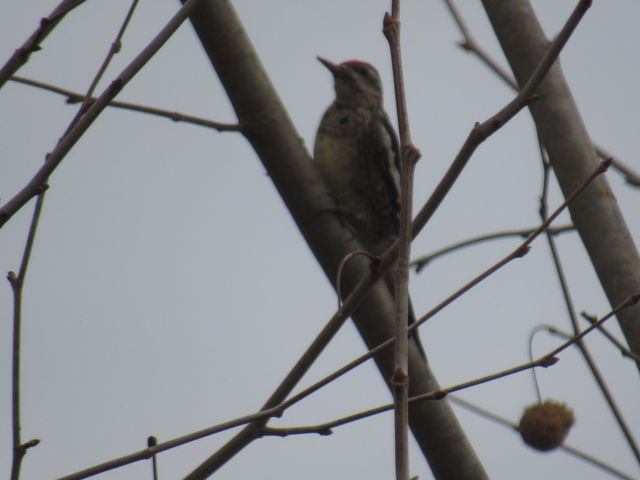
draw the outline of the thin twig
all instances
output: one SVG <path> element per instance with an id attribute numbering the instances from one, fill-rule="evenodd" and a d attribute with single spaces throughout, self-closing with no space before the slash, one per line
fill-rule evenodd
<path id="1" fill-rule="evenodd" d="M 355 257 L 359 255 L 365 256 L 367 258 L 372 262 L 372 267 L 377 261 L 377 257 L 368 252 L 364 250 L 358 250 L 350 252 L 346 255 L 342 259 L 339 264 L 336 272 L 335 287 L 338 305 L 336 306 L 340 309 L 342 301 L 342 280 L 344 269 L 350 260 Z"/>
<path id="2" fill-rule="evenodd" d="M 503 371 L 470 381 L 462 383 L 450 388 L 412 397 L 410 401 L 418 401 L 426 399 L 436 399 L 441 398 L 450 393 L 508 376 L 535 367 L 548 367 L 554 365 L 558 360 L 557 355 L 571 346 L 581 341 L 584 337 L 606 321 L 616 315 L 619 311 L 637 304 L 640 300 L 640 294 L 635 294 L 628 298 L 591 326 L 572 337 L 565 342 L 537 360 L 532 361 Z"/>
<path id="3" fill-rule="evenodd" d="M 595 322 L 589 327 L 570 339 L 547 355 L 548 356 L 555 356 L 570 346 L 579 341 L 592 331 L 600 326 L 600 325 L 623 309 L 637 304 L 640 300 L 640 292 L 639 294 L 635 294 L 629 297 L 603 317 Z"/>
<path id="4" fill-rule="evenodd" d="M 477 56 L 496 74 L 507 84 L 517 91 L 518 87 L 515 81 L 508 71 L 503 68 L 483 49 L 479 45 L 472 36 L 457 8 L 452 0 L 444 0 L 451 14 L 463 37 L 463 41 L 459 42 L 458 45 L 465 50 L 473 53 Z"/>
<path id="5" fill-rule="evenodd" d="M 528 236 L 526 240 L 508 255 L 491 267 L 468 283 L 424 315 L 407 329 L 410 331 L 417 328 L 449 304 L 458 298 L 479 283 L 516 258 L 520 258 L 528 253 L 531 244 L 540 234 L 544 232 L 557 217 L 572 202 L 601 174 L 605 171 L 610 162 L 605 161 L 600 164 L 588 178 L 570 195 L 566 199 L 537 229 Z"/>
<path id="6" fill-rule="evenodd" d="M 636 187 L 640 187 L 640 175 L 620 160 L 616 158 L 611 154 L 604 148 L 596 144 L 594 144 L 595 149 L 597 154 L 600 158 L 612 158 L 612 166 L 617 170 L 624 175 L 626 182 L 631 185 Z"/>
<path id="7" fill-rule="evenodd" d="M 409 402 L 415 402 L 429 400 L 439 400 L 452 393 L 512 375 L 520 372 L 539 367 L 547 368 L 558 362 L 557 354 L 579 341 L 596 327 L 588 327 L 587 329 L 570 338 L 559 346 L 539 358 L 514 367 L 445 388 L 409 398 Z M 324 435 L 330 434 L 333 428 L 394 409 L 394 403 L 390 403 L 317 425 L 280 429 L 266 429 L 267 434 L 275 434 L 281 436 L 291 433 L 318 433 Z M 601 324 L 612 317 L 620 310 L 631 306 L 640 300 L 640 294 L 628 299 L 614 309 L 596 323 Z M 292 403 L 288 401 L 286 405 L 291 407 Z M 283 405 L 283 409 L 287 407 Z"/>
<path id="8" fill-rule="evenodd" d="M 317 434 L 323 436 L 329 436 L 334 432 L 330 429 L 320 429 L 314 426 L 309 427 L 267 427 L 263 428 L 260 434 L 262 437 L 267 436 L 271 436 L 284 437 L 292 435 L 313 434 Z"/>
<path id="9" fill-rule="evenodd" d="M 98 83 L 106 71 L 108 66 L 115 54 L 119 52 L 121 39 L 137 6 L 138 0 L 133 0 L 132 4 L 118 33 L 115 40 L 112 44 L 110 49 L 93 79 L 85 95 L 85 99 L 68 126 L 63 136 L 64 137 L 77 123 L 91 105 L 91 101 L 89 99 L 92 95 Z"/>
<path id="10" fill-rule="evenodd" d="M 420 271 L 435 259 L 439 257 L 453 252 L 459 249 L 492 240 L 511 237 L 527 237 L 536 229 L 532 228 L 527 229 L 518 229 L 501 231 L 477 236 L 466 239 L 447 246 L 426 255 L 419 257 L 411 262 L 411 266 L 415 267 L 416 274 Z M 556 227 L 551 227 L 546 231 L 555 236 L 556 235 L 576 230 L 573 225 L 563 225 Z"/>
<path id="11" fill-rule="evenodd" d="M 12 357 L 12 422 L 13 456 L 11 475 L 11 480 L 17 480 L 19 477 L 22 460 L 28 449 L 38 444 L 39 440 L 35 439 L 23 444 L 21 440 L 21 422 L 20 409 L 21 403 L 20 386 L 21 378 L 20 374 L 21 366 L 21 338 L 22 316 L 22 297 L 23 287 L 38 225 L 46 189 L 43 189 L 38 196 L 35 206 L 19 270 L 17 275 L 13 272 L 9 272 L 7 277 L 13 291 L 13 334 Z"/>
<path id="12" fill-rule="evenodd" d="M 118 101 L 114 101 L 109 102 L 108 106 L 111 107 L 134 111 L 168 118 L 176 122 L 185 122 L 214 129 L 218 131 L 240 131 L 241 127 L 236 124 L 231 124 L 218 122 L 173 111 L 131 103 Z M 13 76 L 10 80 L 23 84 L 53 92 L 61 95 L 67 97 L 67 104 L 73 104 L 86 101 L 92 103 L 97 99 L 94 97 L 86 97 L 79 93 L 46 83 L 23 77 Z"/>
<path id="13" fill-rule="evenodd" d="M 22 46 L 18 48 L 10 58 L 0 70 L 0 89 L 12 75 L 29 60 L 31 54 L 41 49 L 40 44 L 46 37 L 56 26 L 65 15 L 85 1 L 86 0 L 62 0 L 49 16 L 41 19 L 39 26 L 25 42 Z"/>
<path id="14" fill-rule="evenodd" d="M 411 143 L 410 127 L 408 117 L 402 62 L 400 38 L 400 0 L 392 0 L 392 14 L 385 13 L 383 24 L 383 31 L 389 44 L 393 73 L 396 109 L 399 128 L 400 146 L 400 220 L 398 257 L 393 271 L 396 285 L 395 300 L 396 304 L 395 321 L 394 367 L 391 382 L 394 398 L 395 452 L 396 480 L 409 480 L 409 430 L 408 425 L 409 405 L 408 338 L 407 334 L 409 314 L 409 295 L 408 291 L 412 212 L 413 186 L 415 166 L 420 157 L 420 151 Z"/>
<path id="15" fill-rule="evenodd" d="M 80 480 L 136 462 L 149 459 L 161 452 L 175 448 L 220 432 L 256 421 L 262 419 L 281 415 L 281 410 L 274 408 L 262 411 L 219 424 L 160 443 L 156 445 L 88 468 L 59 478 L 58 480 Z"/>
<path id="16" fill-rule="evenodd" d="M 459 42 L 459 46 L 468 52 L 475 54 L 486 66 L 515 91 L 519 90 L 518 84 L 508 71 L 501 66 L 476 42 L 452 0 L 444 0 L 464 40 Z M 598 156 L 603 160 L 612 158 L 612 167 L 624 175 L 626 183 L 640 188 L 640 175 L 620 160 L 616 158 L 604 148 L 594 143 L 594 147 Z"/>
<path id="17" fill-rule="evenodd" d="M 470 156 L 480 143 L 497 130 L 528 103 L 533 92 L 538 86 L 557 57 L 562 47 L 580 18 L 573 14 L 564 30 L 551 44 L 540 64 L 527 84 L 527 90 L 523 91 L 506 108 L 506 112 L 500 111 L 500 116 L 489 119 L 483 129 L 474 128 L 462 149 L 430 198 L 416 218 L 412 233 L 414 237 L 419 233 L 431 216 L 437 209 L 467 162 Z M 395 261 L 397 253 L 397 245 L 395 242 L 383 255 L 380 260 L 380 267 L 370 271 L 368 275 L 356 284 L 338 312 L 330 320 L 266 402 L 264 408 L 271 408 L 283 401 L 327 344 L 360 303 L 369 290 Z M 264 417 L 249 425 L 195 470 L 188 478 L 202 478 L 218 468 L 230 458 L 236 454 L 258 436 L 265 423 Z M 380 350 L 376 347 L 370 352 L 371 356 Z M 391 345 L 391 339 L 386 346 Z"/>
<path id="18" fill-rule="evenodd" d="M 533 353 L 533 340 L 536 334 L 543 329 L 547 330 L 547 326 L 536 326 L 530 334 L 529 337 L 528 348 L 529 360 L 532 361 L 534 356 Z M 536 393 L 536 397 L 539 403 L 543 402 L 542 401 L 542 395 L 540 390 L 539 383 L 537 378 L 536 369 L 531 370 L 533 380 L 534 388 Z"/>
<path id="19" fill-rule="evenodd" d="M 298 376 L 297 368 L 304 368 L 310 357 L 316 357 L 315 348 L 324 341 L 323 331 L 318 337 L 274 393 L 260 412 L 219 424 L 157 445 L 86 469 L 63 477 L 57 480 L 77 480 L 85 478 L 132 463 L 150 458 L 157 453 L 245 424 L 255 425 L 255 431 L 248 432 L 255 438 L 259 437 L 267 420 L 271 417 L 282 415 L 285 410 L 370 359 L 395 342 L 395 338 L 391 338 L 302 391 L 286 400 L 274 401 L 281 396 L 280 390 L 288 390 L 292 382 L 290 376 L 294 379 Z M 420 319 L 421 324 L 434 315 L 457 298 L 494 272 L 507 263 L 503 259 L 457 291 Z M 358 304 L 351 293 L 340 310 L 336 313 L 327 326 L 338 319 L 345 321 Z M 554 218 L 590 184 L 603 169 L 601 165 L 558 209 L 552 217 Z M 530 242 L 538 236 L 533 233 L 516 252 L 527 252 L 526 242 Z M 375 282 L 381 274 L 379 268 L 368 277 Z M 500 374 L 504 376 L 523 369 L 517 368 Z M 539 234 L 547 225 L 543 225 L 535 232 Z M 412 331 L 419 323 L 415 322 L 408 331 Z M 538 361 L 541 365 L 550 361 L 544 357 L 546 362 Z M 512 253 L 505 258 L 512 258 Z M 436 393 L 427 394 L 435 397 Z M 480 381 L 488 381 L 486 377 Z M 442 390 L 438 395 L 443 396 Z M 536 362 L 530 362 L 530 366 Z"/>
<path id="20" fill-rule="evenodd" d="M 158 455 L 154 454 L 151 459 L 152 463 L 152 476 L 153 480 L 158 480 L 158 473 L 157 456 Z M 147 446 L 149 447 L 153 447 L 157 445 L 157 438 L 154 436 L 149 436 L 147 440 Z"/>
<path id="21" fill-rule="evenodd" d="M 537 360 L 529 362 L 492 374 L 481 377 L 449 387 L 430 392 L 409 398 L 409 403 L 431 400 L 440 400 L 451 393 L 469 388 L 505 377 L 537 367 L 548 367 L 556 363 L 558 360 L 548 356 L 544 356 Z M 329 432 L 334 428 L 366 418 L 380 414 L 394 409 L 394 404 L 390 403 L 384 405 L 363 411 L 324 423 L 310 426 L 296 427 L 296 433 L 312 433 Z"/>
<path id="22" fill-rule="evenodd" d="M 61 139 L 48 157 L 46 162 L 21 191 L 0 208 L 0 228 L 25 204 L 38 193 L 49 177 L 84 133 L 98 116 L 121 90 L 142 68 L 164 44 L 187 18 L 198 4 L 199 0 L 188 0 L 154 39 L 140 52 L 92 105 L 69 132 Z"/>
<path id="23" fill-rule="evenodd" d="M 640 451 L 628 425 L 617 403 L 586 344 L 577 340 L 576 345 L 589 369 L 627 442 L 630 449 L 638 461 L 640 461 Z M 578 333 L 579 329 L 577 314 L 560 258 L 554 237 L 546 232 L 547 242 L 561 290 L 574 335 Z M 544 171 L 542 192 L 540 200 L 539 216 L 544 220 L 547 214 L 547 201 L 549 174 L 551 166 L 542 142 L 539 141 L 540 152 Z"/>
<path id="24" fill-rule="evenodd" d="M 518 432 L 520 427 L 512 421 L 471 403 L 455 395 L 451 395 L 447 398 L 452 402 L 461 406 L 483 417 L 509 428 L 513 431 Z M 559 449 L 577 457 L 615 476 L 624 480 L 638 480 L 618 470 L 612 466 L 588 454 L 568 445 L 564 444 L 559 446 Z"/>
<path id="25" fill-rule="evenodd" d="M 138 4 L 139 0 L 133 0 L 121 27 L 110 47 L 109 51 L 86 93 L 85 97 L 91 97 L 93 94 L 100 80 L 103 76 L 109 64 L 113 58 L 121 49 L 121 41 L 136 8 Z"/>
<path id="26" fill-rule="evenodd" d="M 591 4 L 586 0 L 581 0 L 576 7 L 562 29 L 550 45 L 542 59 L 527 82 L 514 99 L 492 117 L 480 124 L 476 124 L 469 134 L 465 142 L 453 162 L 427 202 L 418 213 L 414 222 L 413 236 L 415 237 L 429 220 L 451 188 L 464 168 L 477 147 L 487 138 L 494 133 L 532 101 L 534 93 L 551 67 L 557 59 L 562 49 Z"/>
<path id="27" fill-rule="evenodd" d="M 613 335 L 606 329 L 603 327 L 599 327 L 599 331 L 612 343 L 619 349 L 622 355 L 635 361 L 640 363 L 640 355 L 633 352 L 624 345 Z M 591 315 L 585 312 L 581 312 L 581 316 L 592 324 L 595 322 L 595 318 Z"/>

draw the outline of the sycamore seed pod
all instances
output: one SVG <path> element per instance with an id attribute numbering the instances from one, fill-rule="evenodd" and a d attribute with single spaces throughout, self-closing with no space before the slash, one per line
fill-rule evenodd
<path id="1" fill-rule="evenodd" d="M 519 429 L 523 441 L 528 445 L 540 451 L 547 451 L 555 449 L 562 444 L 575 420 L 572 410 L 564 404 L 550 400 L 545 400 L 544 402 L 532 405 L 526 408 L 520 420 Z"/>

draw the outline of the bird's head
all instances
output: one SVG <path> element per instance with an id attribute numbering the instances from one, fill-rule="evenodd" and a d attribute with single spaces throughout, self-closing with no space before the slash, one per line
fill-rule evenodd
<path id="1" fill-rule="evenodd" d="M 318 60 L 330 70 L 334 78 L 336 95 L 336 101 L 346 104 L 369 106 L 382 106 L 382 83 L 378 72 L 375 67 L 368 63 L 356 60 L 350 60 L 339 64 L 335 64 L 318 56 Z"/>

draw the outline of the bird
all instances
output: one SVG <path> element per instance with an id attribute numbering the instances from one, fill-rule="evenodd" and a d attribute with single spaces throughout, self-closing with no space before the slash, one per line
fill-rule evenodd
<path id="1" fill-rule="evenodd" d="M 337 211 L 343 221 L 366 250 L 373 255 L 379 256 L 398 238 L 400 223 L 400 168 L 399 141 L 383 105 L 383 91 L 381 78 L 374 65 L 358 60 L 350 60 L 337 64 L 318 56 L 319 61 L 330 71 L 333 77 L 336 97 L 322 116 L 315 139 L 314 148 L 314 160 L 331 194 L 338 206 Z M 385 276 L 385 281 L 390 290 L 394 293 L 394 282 L 390 270 Z M 413 336 L 422 355 L 427 358 L 416 332 Z M 409 310 L 409 325 L 416 320 L 410 301 Z"/>

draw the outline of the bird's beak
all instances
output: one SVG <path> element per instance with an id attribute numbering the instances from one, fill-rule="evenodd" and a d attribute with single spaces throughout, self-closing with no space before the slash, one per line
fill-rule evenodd
<path id="1" fill-rule="evenodd" d="M 324 58 L 318 56 L 317 59 L 327 68 L 335 75 L 338 73 L 339 69 L 339 65 L 335 64 Z"/>

